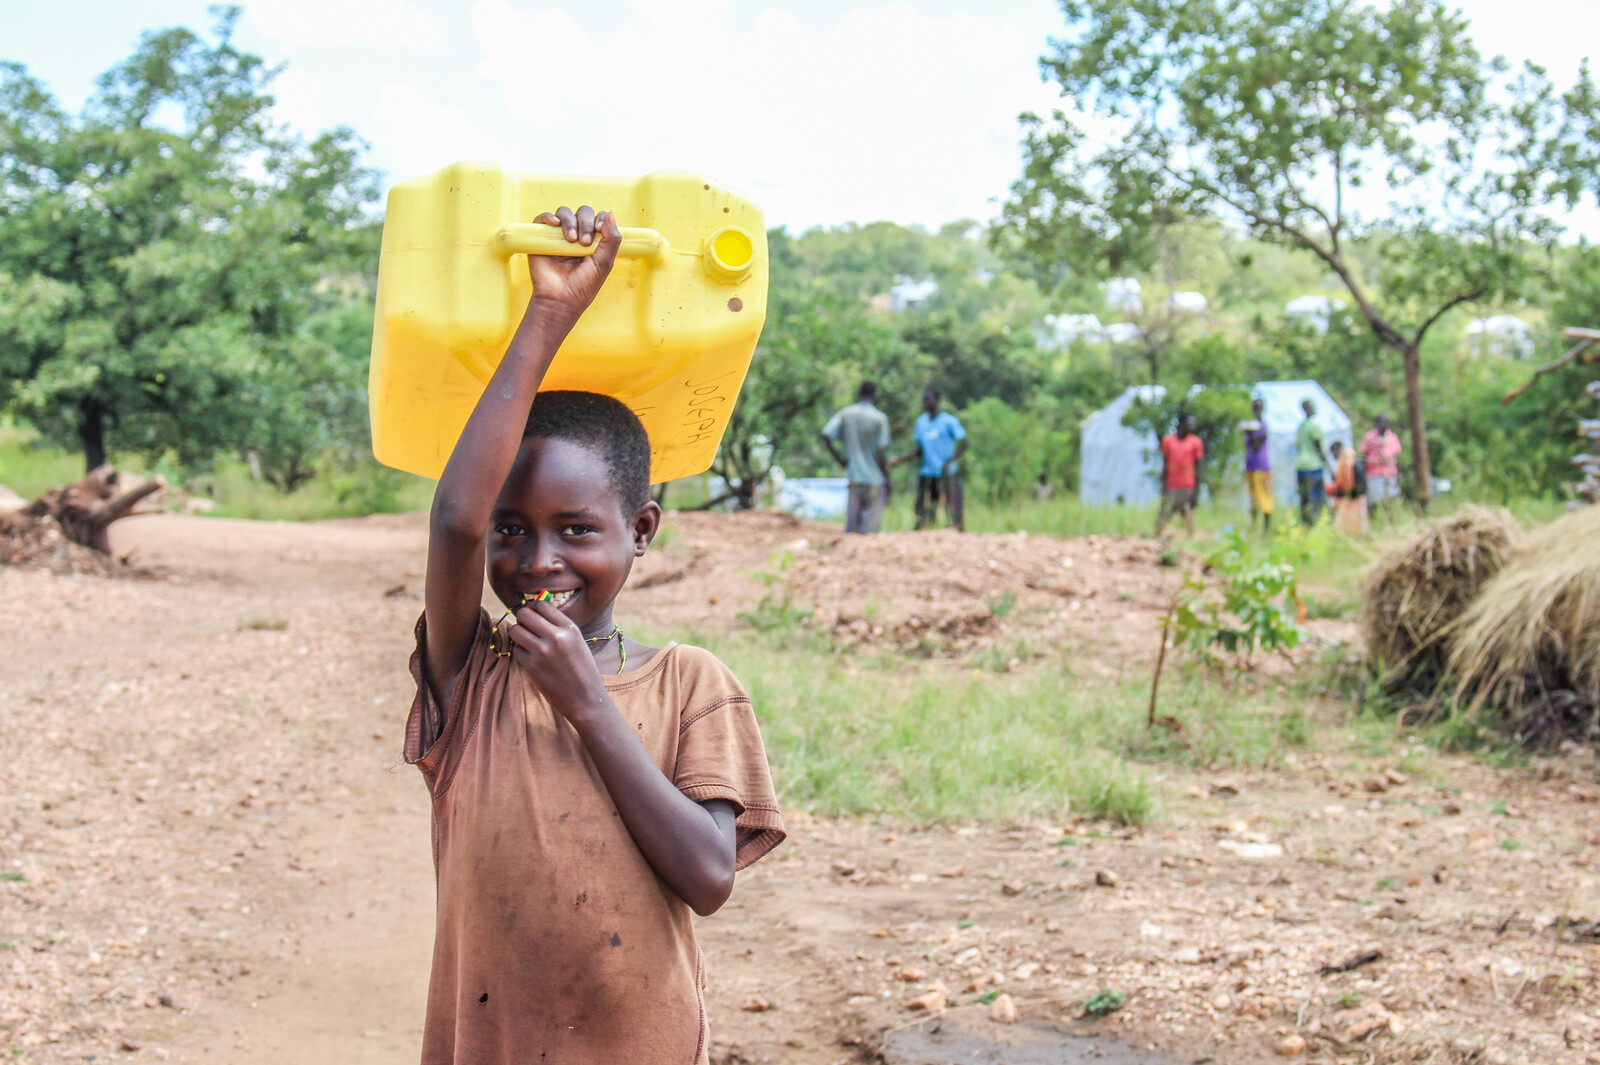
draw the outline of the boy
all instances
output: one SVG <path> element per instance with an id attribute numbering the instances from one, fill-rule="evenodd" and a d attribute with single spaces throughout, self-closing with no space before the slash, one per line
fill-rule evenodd
<path id="1" fill-rule="evenodd" d="M 890 441 L 888 417 L 876 407 L 877 384 L 868 379 L 859 386 L 855 403 L 835 413 L 821 431 L 823 443 L 840 467 L 847 471 L 847 506 L 844 532 L 848 534 L 871 534 L 879 531 L 889 483 L 887 451 Z M 836 444 L 845 447 L 845 454 L 841 455 Z"/>
<path id="2" fill-rule="evenodd" d="M 1162 498 L 1158 513 L 1155 535 L 1160 540 L 1167 522 L 1175 512 L 1182 516 L 1189 536 L 1193 537 L 1195 529 L 1193 516 L 1198 497 L 1198 467 L 1204 455 L 1204 444 L 1195 432 L 1195 418 L 1186 412 L 1179 417 L 1175 433 L 1168 433 L 1159 443 L 1164 462 Z"/>
<path id="3" fill-rule="evenodd" d="M 891 461 L 891 467 L 920 458 L 921 464 L 915 501 L 916 529 L 925 528 L 936 519 L 942 494 L 951 524 L 958 531 L 964 531 L 964 493 L 957 464 L 969 447 L 968 436 L 959 419 L 953 413 L 939 410 L 941 394 L 936 386 L 929 385 L 922 393 L 923 412 L 916 418 L 913 429 L 916 447 Z"/>
<path id="4" fill-rule="evenodd" d="M 1296 478 L 1302 526 L 1310 527 L 1318 521 L 1326 504 L 1324 473 L 1327 461 L 1324 451 L 1324 431 L 1315 418 L 1316 408 L 1314 401 L 1308 398 L 1302 402 L 1303 419 L 1296 431 Z"/>
<path id="5" fill-rule="evenodd" d="M 585 1065 L 708 1060 L 701 961 L 689 915 L 716 912 L 731 892 L 735 872 L 782 842 L 784 832 L 748 696 L 724 666 L 704 650 L 670 644 L 657 650 L 626 639 L 612 618 L 613 602 L 659 527 L 662 511 L 648 496 L 649 443 L 636 417 L 616 400 L 580 391 L 537 394 L 541 379 L 565 336 L 594 298 L 614 264 L 620 236 L 612 216 L 565 208 L 536 220 L 561 227 L 567 241 L 600 245 L 592 257 L 529 257 L 534 293 L 515 335 L 462 433 L 438 484 L 431 514 L 425 609 L 411 663 L 418 690 L 407 725 L 405 758 L 420 767 L 432 796 L 438 921 L 422 1051 L 423 1065 Z M 494 625 L 480 604 L 486 564 L 491 588 L 508 610 Z"/>
<path id="6" fill-rule="evenodd" d="M 1245 480 L 1250 503 L 1252 528 L 1258 515 L 1260 516 L 1263 536 L 1269 534 L 1275 503 L 1271 470 L 1269 434 L 1264 416 L 1264 400 L 1258 397 L 1252 400 L 1252 417 L 1241 425 L 1245 444 Z"/>

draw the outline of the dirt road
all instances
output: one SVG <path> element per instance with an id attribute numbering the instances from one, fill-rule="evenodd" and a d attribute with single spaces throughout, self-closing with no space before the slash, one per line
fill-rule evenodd
<path id="1" fill-rule="evenodd" d="M 1388 756 L 1325 749 L 1274 772 L 1164 776 L 1165 820 L 1147 832 L 1054 822 L 920 827 L 790 813 L 791 841 L 742 877 L 731 904 L 700 927 L 712 977 L 713 1061 L 824 1064 L 868 1059 L 884 1032 L 920 1018 L 919 999 L 981 1038 L 1015 1042 L 1042 1026 L 1116 1035 L 1185 1060 L 1264 1062 L 1298 1046 L 1303 1060 L 1600 1062 L 1600 948 L 1577 920 L 1600 917 L 1594 769 L 1576 756 L 1507 772 L 1419 753 L 1407 774 Z M 433 924 L 426 795 L 413 769 L 397 764 L 411 626 L 419 609 L 423 531 L 417 516 L 297 525 L 158 516 L 118 525 L 118 545 L 155 576 L 117 580 L 0 569 L 0 874 L 0 1044 L 21 1061 L 414 1062 Z M 957 652 L 1006 635 L 939 625 L 974 597 L 1011 589 L 1025 607 L 1014 624 L 1084 625 L 1085 639 L 1109 640 L 1159 606 L 1157 575 L 1133 562 L 1111 574 L 1094 559 L 1138 553 L 1135 545 L 968 537 L 996 566 L 986 585 L 908 604 L 859 585 L 873 572 L 867 544 L 835 548 L 831 530 L 755 515 L 683 518 L 637 574 L 623 613 L 656 628 L 725 626 L 765 590 L 753 577 L 781 549 L 800 555 L 794 578 L 846 643 L 863 619 L 828 604 L 882 594 L 876 623 Z M 1128 995 L 1107 1020 L 1082 1020 L 1081 1003 L 1105 987 Z M 900 554 L 946 550 L 901 534 L 877 549 Z"/>

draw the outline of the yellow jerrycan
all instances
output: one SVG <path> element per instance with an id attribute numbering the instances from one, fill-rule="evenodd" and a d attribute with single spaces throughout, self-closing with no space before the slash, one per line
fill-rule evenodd
<path id="1" fill-rule="evenodd" d="M 593 249 L 566 242 L 558 228 L 532 222 L 541 212 L 586 204 L 615 212 L 623 239 L 617 263 L 602 290 L 556 354 L 541 388 L 594 391 L 621 399 L 640 417 L 650 437 L 655 484 L 709 469 L 727 425 L 764 322 L 767 296 L 767 246 L 762 211 L 721 184 L 694 173 L 658 172 L 634 179 L 517 173 L 494 164 L 463 162 L 391 189 L 382 238 L 368 391 L 374 454 L 385 465 L 437 479 L 473 408 L 502 356 L 532 293 L 525 254 L 592 254 Z"/>

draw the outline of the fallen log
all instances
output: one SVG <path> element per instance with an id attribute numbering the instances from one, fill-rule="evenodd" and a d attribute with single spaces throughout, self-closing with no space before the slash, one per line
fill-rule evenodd
<path id="1" fill-rule="evenodd" d="M 133 513 L 138 504 L 165 486 L 163 478 L 134 481 L 114 467 L 107 465 L 96 468 L 79 481 L 49 489 L 16 511 L 0 514 L 0 563 L 17 564 L 52 560 L 54 568 L 78 568 L 61 554 L 66 543 L 83 548 L 104 560 L 103 564 L 90 564 L 90 569 L 104 569 L 114 563 L 108 529 L 114 522 Z"/>

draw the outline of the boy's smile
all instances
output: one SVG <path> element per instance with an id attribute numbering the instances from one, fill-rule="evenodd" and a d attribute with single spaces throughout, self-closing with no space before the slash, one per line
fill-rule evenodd
<path id="1" fill-rule="evenodd" d="M 649 503 L 634 514 L 626 509 L 605 461 L 592 449 L 566 440 L 535 437 L 524 441 L 492 513 L 487 548 L 490 585 L 501 602 L 514 611 L 548 590 L 549 600 L 590 637 L 610 632 L 612 603 L 628 578 L 633 560 L 644 553 L 659 524 L 660 510 Z"/>

